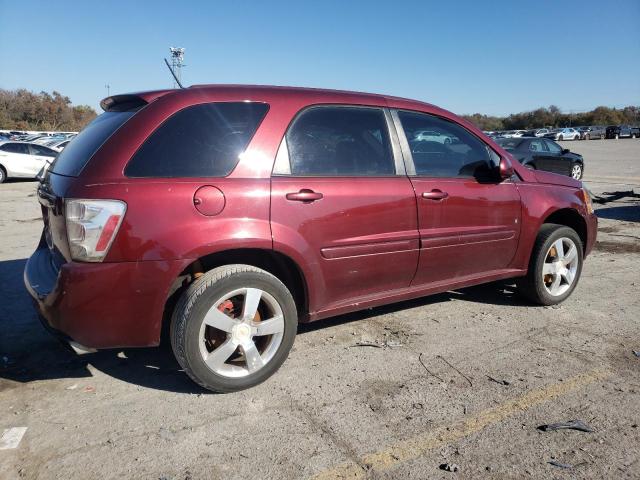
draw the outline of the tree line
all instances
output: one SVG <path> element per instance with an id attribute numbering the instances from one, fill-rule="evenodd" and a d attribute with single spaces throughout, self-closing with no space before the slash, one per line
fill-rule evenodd
<path id="1" fill-rule="evenodd" d="M 547 108 L 539 108 L 535 110 L 513 114 L 505 117 L 489 116 L 477 113 L 470 115 L 464 115 L 463 117 L 473 123 L 481 129 L 486 131 L 526 129 L 549 127 L 557 128 L 562 127 L 600 125 L 618 125 L 623 124 L 640 125 L 640 106 L 629 106 L 619 109 L 600 106 L 589 112 L 573 113 L 563 113 L 557 106 L 553 105 Z"/>
<path id="2" fill-rule="evenodd" d="M 69 97 L 63 95 L 54 90 L 51 94 L 46 92 L 34 93 L 24 89 L 10 90 L 0 89 L 0 128 L 11 130 L 62 131 L 79 131 L 97 116 L 96 112 L 89 106 L 85 105 L 73 106 Z"/>

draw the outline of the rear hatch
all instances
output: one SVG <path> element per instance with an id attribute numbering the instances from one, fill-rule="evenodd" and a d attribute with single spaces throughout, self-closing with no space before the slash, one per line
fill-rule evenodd
<path id="1" fill-rule="evenodd" d="M 71 260 L 67 238 L 64 202 L 70 190 L 76 182 L 81 181 L 78 177 L 91 158 L 110 137 L 117 130 L 129 119 L 134 115 L 145 102 L 141 101 L 136 104 L 129 103 L 126 108 L 112 108 L 100 115 L 78 134 L 56 158 L 41 179 L 37 194 L 42 210 L 44 228 L 40 247 L 44 248 L 45 241 L 51 253 L 54 266 L 59 267 L 61 263 Z"/>

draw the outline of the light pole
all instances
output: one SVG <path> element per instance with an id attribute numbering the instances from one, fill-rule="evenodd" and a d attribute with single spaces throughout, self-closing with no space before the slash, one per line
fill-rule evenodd
<path id="1" fill-rule="evenodd" d="M 109 84 L 105 84 L 105 87 L 107 91 L 107 97 L 111 96 L 110 95 L 110 86 Z"/>

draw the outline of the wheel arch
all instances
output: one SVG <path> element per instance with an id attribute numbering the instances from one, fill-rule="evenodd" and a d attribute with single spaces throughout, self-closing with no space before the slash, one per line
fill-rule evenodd
<path id="1" fill-rule="evenodd" d="M 588 238 L 587 233 L 587 226 L 586 222 L 580 213 L 574 209 L 570 208 L 562 208 L 551 213 L 544 219 L 541 226 L 545 224 L 556 224 L 566 226 L 573 229 L 579 236 L 583 245 L 583 254 L 586 250 Z"/>
<path id="2" fill-rule="evenodd" d="M 176 304 L 181 295 L 190 284 L 204 273 L 214 268 L 226 265 L 237 264 L 250 265 L 264 270 L 270 273 L 280 280 L 290 291 L 296 304 L 299 318 L 303 321 L 307 315 L 309 302 L 307 281 L 301 267 L 290 257 L 276 250 L 257 248 L 239 248 L 213 252 L 202 256 L 190 262 L 176 278 L 171 286 L 165 304 L 163 315 L 162 337 L 167 339 L 172 314 Z"/>

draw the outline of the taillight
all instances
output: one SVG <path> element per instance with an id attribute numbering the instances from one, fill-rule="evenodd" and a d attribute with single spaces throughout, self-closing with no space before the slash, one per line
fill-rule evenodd
<path id="1" fill-rule="evenodd" d="M 121 224 L 126 211 L 126 204 L 118 200 L 101 200 L 67 199 L 65 203 L 65 211 L 67 234 L 72 259 L 77 261 L 94 262 L 101 262 L 107 254 Z"/>

